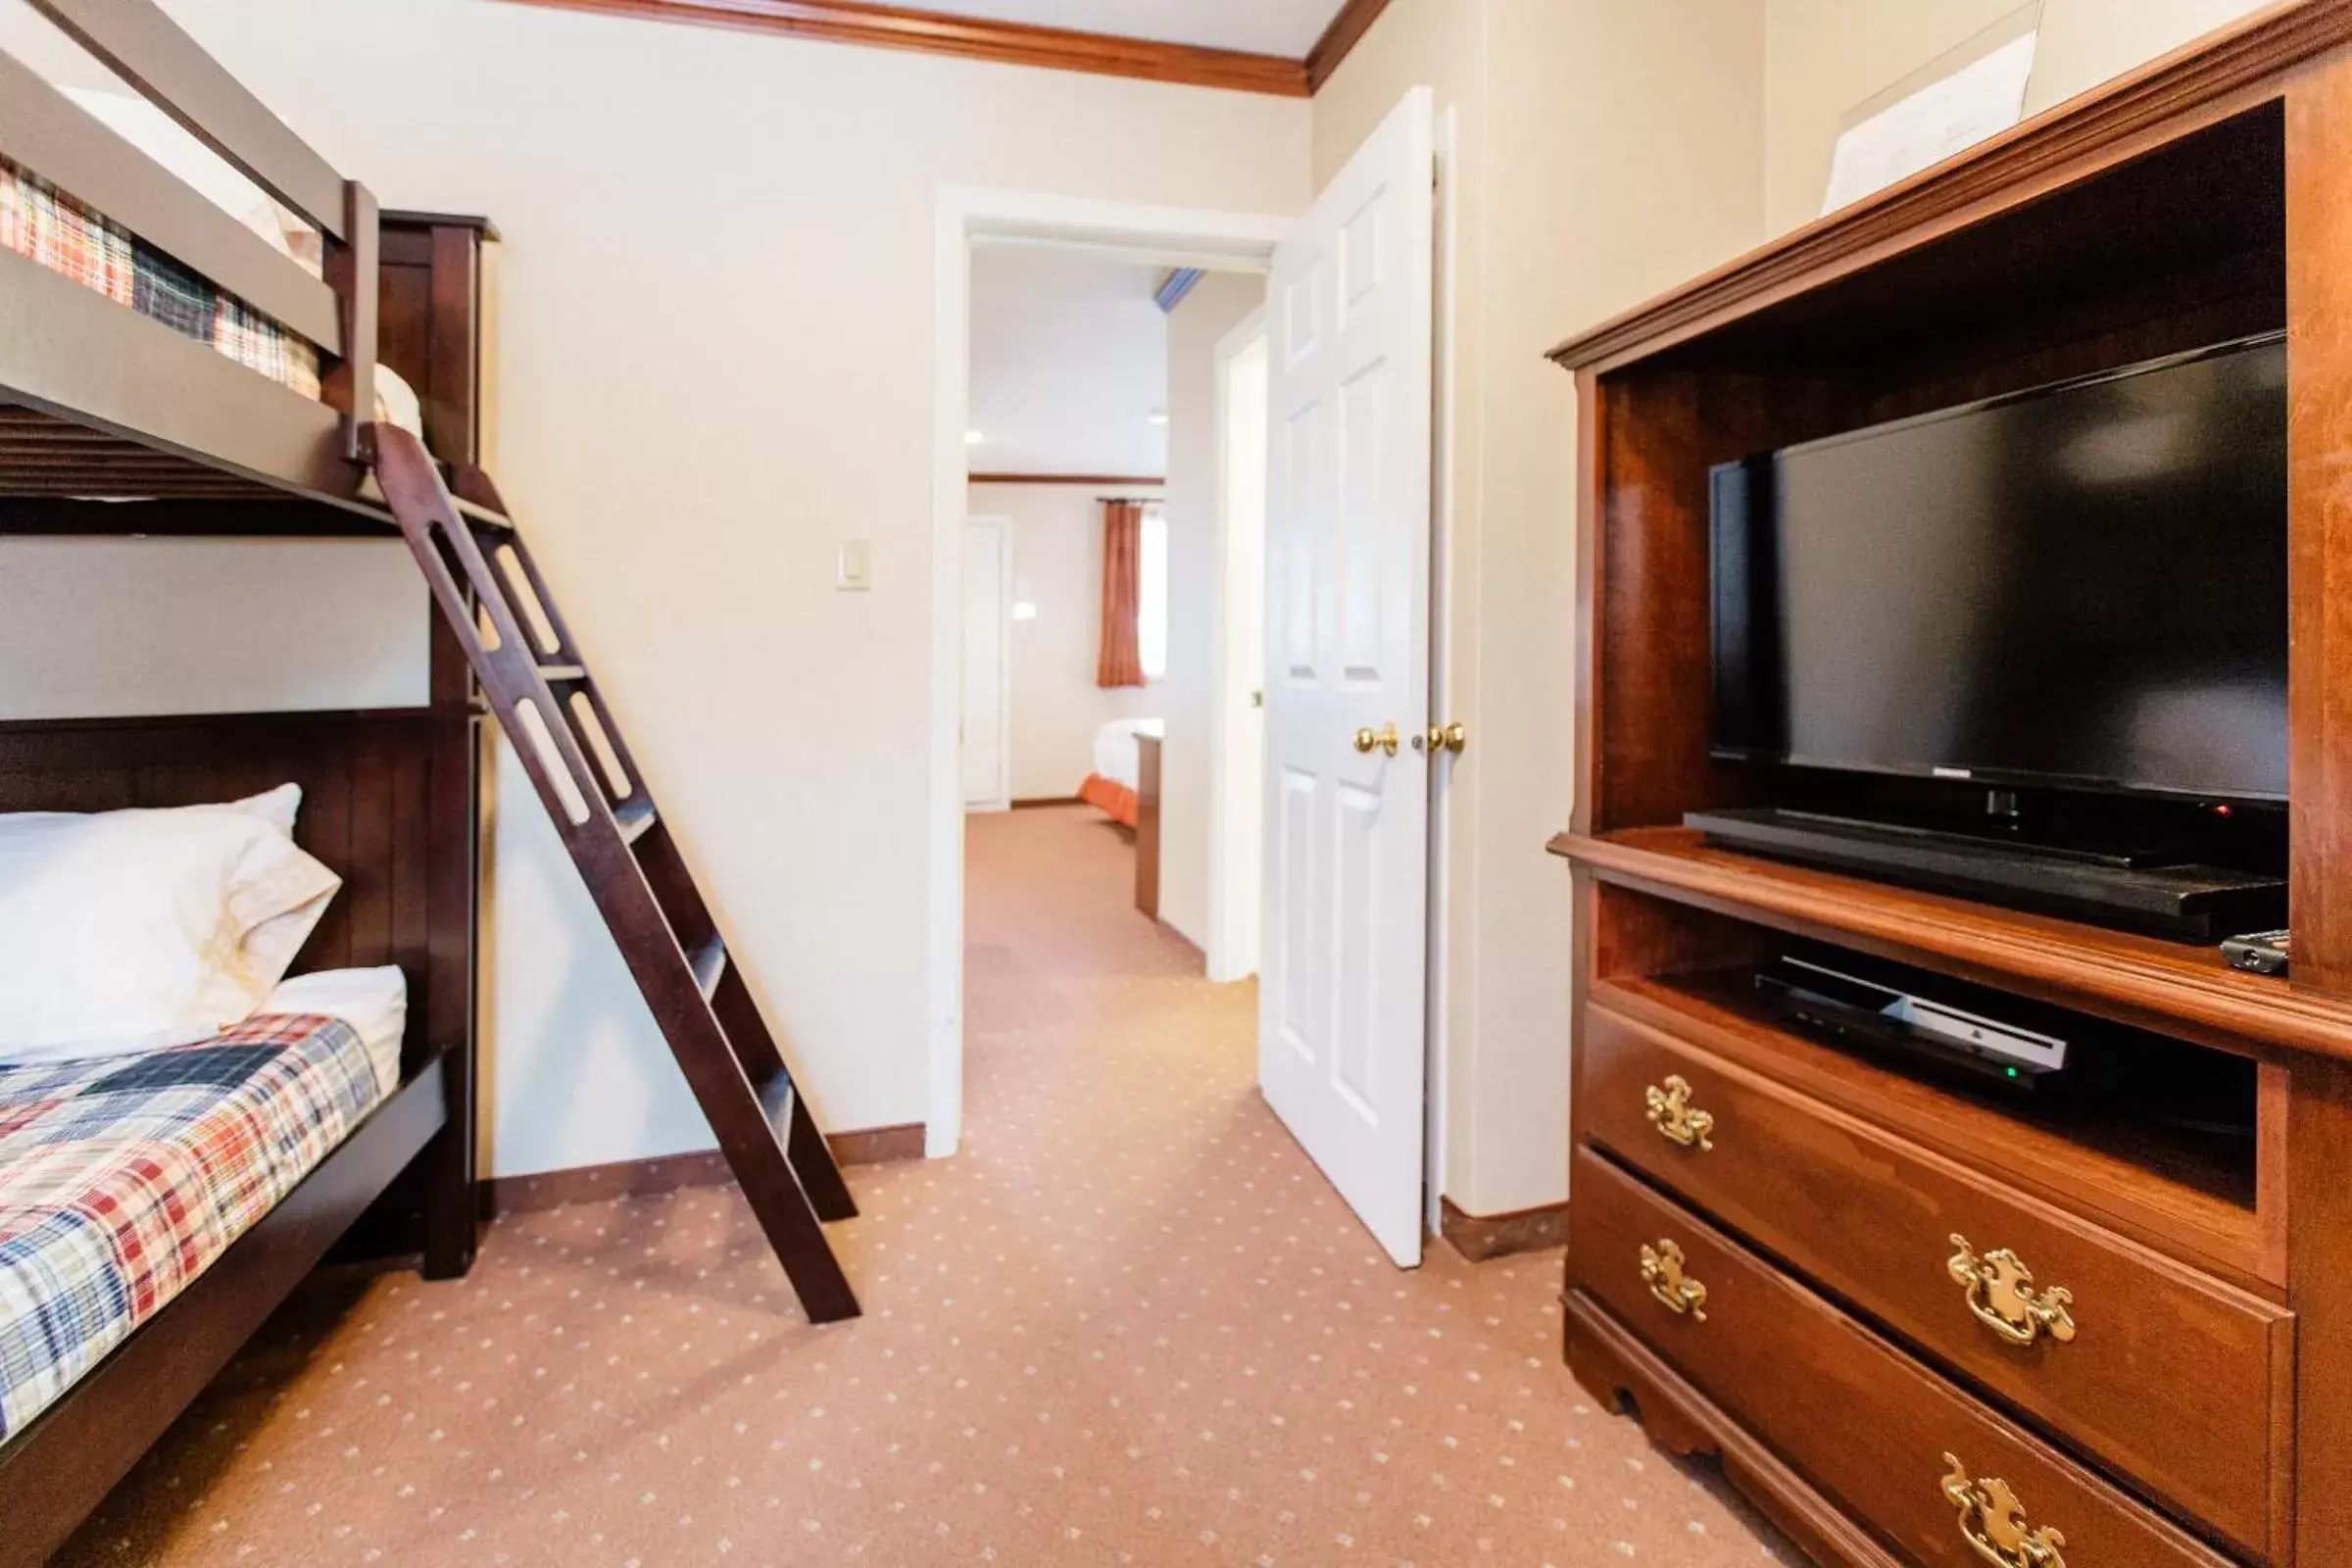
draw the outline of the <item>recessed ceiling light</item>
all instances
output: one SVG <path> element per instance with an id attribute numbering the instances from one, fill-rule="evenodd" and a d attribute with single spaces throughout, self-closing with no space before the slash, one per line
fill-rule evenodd
<path id="1" fill-rule="evenodd" d="M 1169 416 L 1165 408 L 1154 408 L 1148 413 L 1148 421 L 1156 425 L 1165 425 L 1168 421 Z"/>
<path id="2" fill-rule="evenodd" d="M 967 446 L 975 446 L 981 444 L 985 438 L 983 432 L 977 429 L 967 429 L 964 435 L 964 441 Z"/>

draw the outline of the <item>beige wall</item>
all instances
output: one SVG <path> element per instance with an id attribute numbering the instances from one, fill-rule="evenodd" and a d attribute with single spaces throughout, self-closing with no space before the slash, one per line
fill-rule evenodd
<path id="1" fill-rule="evenodd" d="M 1437 708 L 1471 730 L 1445 795 L 1447 946 L 1442 969 L 1446 1065 L 1444 1193 L 1468 1211 L 1491 1214 L 1556 1200 L 1565 1194 L 1569 921 L 1566 872 L 1543 849 L 1571 806 L 1574 385 L 1542 356 L 1555 340 L 1752 244 L 1760 229 L 1763 0 L 1396 0 L 1315 101 L 1315 172 L 1320 185 L 1409 85 L 1427 81 L 1453 115 L 1454 145 L 1445 182 L 1452 214 L 1449 393 L 1441 399 L 1442 509 L 1450 537 L 1441 566 L 1447 673 Z"/>
<path id="2" fill-rule="evenodd" d="M 2017 8 L 2015 0 L 1766 0 L 1765 218 L 1769 233 L 1785 232 L 1818 217 L 1838 130 L 1844 114 Z M 2268 0 L 2044 0 L 2034 65 L 2024 107 L 2031 116 L 2266 4 Z"/>
<path id="3" fill-rule="evenodd" d="M 1205 947 L 1209 928 L 1210 762 L 1217 597 L 1217 448 L 1214 353 L 1218 342 L 1265 300 L 1262 276 L 1212 272 L 1198 283 L 1169 318 L 1168 362 L 1169 455 L 1166 514 L 1169 545 L 1169 658 L 1167 677 L 1155 687 L 1166 728 L 1162 757 L 1161 849 L 1158 916 L 1198 946 Z"/>
<path id="4" fill-rule="evenodd" d="M 1033 605 L 1035 616 L 1011 622 L 1010 766 L 1012 799 L 1027 800 L 1073 796 L 1092 765 L 1095 733 L 1100 725 L 1116 718 L 1157 713 L 1159 694 L 1155 688 L 1103 690 L 1095 683 L 1101 637 L 1102 512 L 1100 502 L 1104 495 L 1159 496 L 1158 488 L 1109 490 L 1080 485 L 973 484 L 967 488 L 971 515 L 1010 517 L 1014 599 Z"/>
<path id="5" fill-rule="evenodd" d="M 427 591 L 406 546 L 396 541 L 318 541 L 295 545 L 245 539 L 148 539 L 0 538 L 0 719 L 117 716 L 160 712 L 227 712 L 415 705 L 426 701 Z"/>
<path id="6" fill-rule="evenodd" d="M 1276 214 L 1304 206 L 1309 110 L 1298 102 L 465 0 L 175 0 L 170 8 L 201 42 L 334 161 L 363 174 L 388 205 L 490 213 L 503 227 L 497 470 L 677 830 L 830 1126 L 858 1127 L 926 1119 L 925 756 L 929 719 L 932 291 L 937 188 L 951 184 Z M 497 876 L 493 1168 L 508 1173 L 708 1146 L 708 1135 L 537 810 L 510 778 Z M 874 591 L 832 592 L 834 545 L 849 536 L 873 540 Z"/>

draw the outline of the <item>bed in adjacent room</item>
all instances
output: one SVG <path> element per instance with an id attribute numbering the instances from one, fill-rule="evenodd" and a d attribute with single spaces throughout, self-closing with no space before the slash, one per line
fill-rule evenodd
<path id="1" fill-rule="evenodd" d="M 1163 738 L 1164 720 L 1156 717 L 1135 717 L 1110 721 L 1098 728 L 1094 743 L 1093 770 L 1080 785 L 1079 797 L 1130 829 L 1138 826 L 1141 780 L 1141 737 Z"/>

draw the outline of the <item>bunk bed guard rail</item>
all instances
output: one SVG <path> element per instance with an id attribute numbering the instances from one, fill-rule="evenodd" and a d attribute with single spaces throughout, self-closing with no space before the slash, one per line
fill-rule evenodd
<path id="1" fill-rule="evenodd" d="M 332 363 L 321 375 L 320 396 L 343 416 L 343 458 L 364 462 L 364 429 L 373 416 L 377 323 L 377 204 L 364 184 L 344 178 L 150 0 L 28 0 L 29 4 L 98 61 L 285 208 L 320 232 L 324 248 L 323 279 L 311 273 L 121 138 L 50 82 L 10 55 L 0 51 L 0 156 L 68 194 L 318 348 Z M 74 366 L 11 365 L 13 390 L 61 405 L 60 413 L 96 412 L 68 398 L 44 398 L 44 389 L 76 385 Z M 87 352 L 68 338 L 35 339 L 11 351 L 64 359 Z"/>

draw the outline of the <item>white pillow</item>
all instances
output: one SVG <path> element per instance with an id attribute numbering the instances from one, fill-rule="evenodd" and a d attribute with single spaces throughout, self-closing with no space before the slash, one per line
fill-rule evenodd
<path id="1" fill-rule="evenodd" d="M 410 384 L 389 367 L 379 363 L 375 368 L 375 416 L 378 421 L 390 423 L 422 439 L 423 434 L 420 400 Z"/>
<path id="2" fill-rule="evenodd" d="M 224 809 L 243 813 L 270 824 L 283 836 L 292 839 L 302 797 L 301 786 L 290 782 L 262 794 L 242 799 L 218 808 L 202 807 L 175 808 L 181 810 Z"/>
<path id="3" fill-rule="evenodd" d="M 0 1062 L 75 1059 L 150 1050 L 196 1041 L 251 1015 L 275 987 L 341 883 L 335 873 L 292 844 L 289 831 L 299 793 L 290 786 L 226 806 L 84 813 L 0 814 Z"/>
<path id="4" fill-rule="evenodd" d="M 316 898 L 260 922 L 243 938 L 249 972 L 266 980 L 265 992 L 276 985 L 317 924 L 334 891 L 340 886 L 340 878 L 297 849 L 295 855 L 329 877 L 324 891 Z M 280 835 L 291 842 L 302 798 L 301 786 L 290 782 L 261 794 L 226 804 L 219 808 L 240 813 L 270 825 Z M 190 811 L 216 809 L 209 807 L 175 808 Z M 259 1008 L 258 1003 L 233 1022 Z"/>

